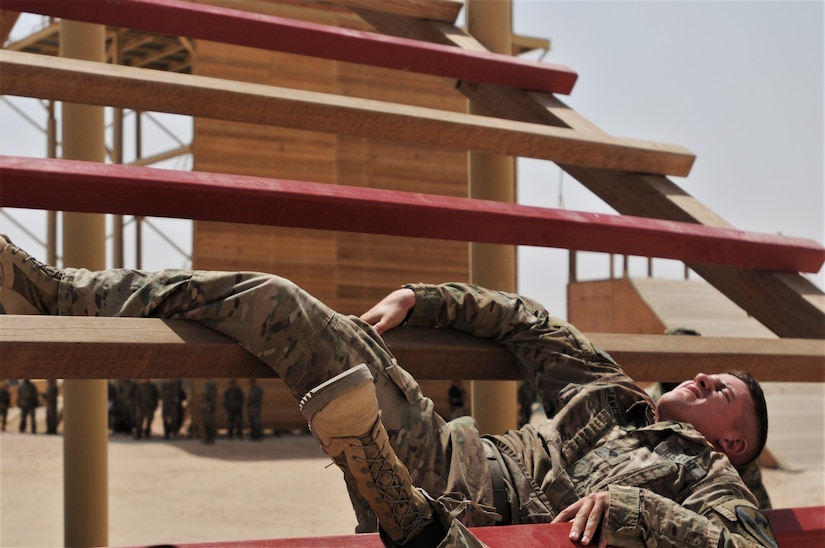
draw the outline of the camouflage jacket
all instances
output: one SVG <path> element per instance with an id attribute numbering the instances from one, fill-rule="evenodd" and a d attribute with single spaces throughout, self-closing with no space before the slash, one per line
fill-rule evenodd
<path id="1" fill-rule="evenodd" d="M 611 501 L 606 519 L 608 544 L 618 546 L 777 546 L 768 521 L 756 506 L 756 501 L 724 454 L 718 453 L 691 425 L 673 422 L 654 423 L 654 404 L 647 394 L 605 353 L 593 345 L 573 326 L 548 314 L 538 303 L 526 298 L 465 284 L 409 285 L 416 292 L 416 306 L 406 323 L 456 329 L 506 345 L 516 357 L 527 380 L 534 385 L 550 419 L 536 428 L 528 425 L 495 438 L 519 498 L 518 521 L 524 523 L 548 522 L 564 508 L 590 493 L 608 490 Z"/>

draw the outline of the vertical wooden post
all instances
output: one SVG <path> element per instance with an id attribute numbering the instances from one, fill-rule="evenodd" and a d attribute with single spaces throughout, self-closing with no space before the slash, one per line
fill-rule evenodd
<path id="1" fill-rule="evenodd" d="M 67 547 L 108 546 L 108 447 L 107 380 L 65 380 L 64 385 L 64 542 Z M 104 108 L 86 105 L 63 103 L 62 110 L 63 157 L 69 159 L 105 162 L 104 125 Z M 105 219 L 104 215 L 73 213 L 63 214 L 64 265 L 68 266 L 105 269 Z M 105 26 L 70 21 L 63 19 L 61 23 L 60 42 L 60 55 L 64 57 L 105 62 Z"/>
<path id="2" fill-rule="evenodd" d="M 516 383 L 511 381 L 474 381 L 472 385 L 472 411 L 481 431 L 487 433 L 502 433 L 517 426 L 517 412 Z M 483 153 L 469 152 L 469 197 L 506 202 L 515 202 L 515 163 L 513 157 Z M 468 0 L 467 5 L 467 23 L 469 32 L 492 52 L 512 55 L 512 45 L 511 0 Z M 514 246 L 470 243 L 470 278 L 472 282 L 493 289 L 508 291 L 516 291 L 516 251 Z M 473 114 L 483 114 L 483 107 L 471 100 L 469 104 L 469 112 Z"/>

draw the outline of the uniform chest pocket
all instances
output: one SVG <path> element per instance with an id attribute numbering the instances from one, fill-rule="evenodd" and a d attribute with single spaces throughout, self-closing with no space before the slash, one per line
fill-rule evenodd
<path id="1" fill-rule="evenodd" d="M 650 487 L 671 484 L 679 473 L 678 465 L 660 457 L 646 448 L 633 448 L 618 442 L 606 445 L 594 450 L 572 466 L 569 473 L 576 478 L 575 482 L 581 495 L 605 489 L 610 483 L 636 487 Z"/>
<path id="2" fill-rule="evenodd" d="M 566 442 L 561 446 L 562 454 L 567 463 L 577 462 L 582 456 L 589 452 L 598 441 L 605 437 L 608 432 L 615 426 L 615 422 L 609 412 L 603 409 L 596 414 Z"/>

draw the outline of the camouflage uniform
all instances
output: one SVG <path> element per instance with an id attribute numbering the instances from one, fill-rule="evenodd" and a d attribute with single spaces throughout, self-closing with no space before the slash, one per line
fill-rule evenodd
<path id="1" fill-rule="evenodd" d="M 233 439 L 236 433 L 241 439 L 243 436 L 243 413 L 244 395 L 242 390 L 237 386 L 236 381 L 232 379 L 229 386 L 225 389 L 223 402 L 227 424 L 228 438 Z"/>
<path id="2" fill-rule="evenodd" d="M 114 430 L 133 433 L 136 427 L 136 411 L 135 407 L 136 385 L 135 381 L 128 379 L 119 379 L 117 385 L 117 403 L 116 414 L 118 418 L 116 422 Z"/>
<path id="3" fill-rule="evenodd" d="M 159 391 L 155 383 L 148 379 L 138 385 L 136 395 L 137 395 L 135 409 L 137 416 L 137 420 L 134 437 L 139 439 L 142 436 L 148 439 L 151 437 L 152 424 L 154 416 L 159 404 Z"/>
<path id="4" fill-rule="evenodd" d="M 201 410 L 201 416 L 204 434 L 204 443 L 210 444 L 214 443 L 216 435 L 216 430 L 215 413 L 217 408 L 218 394 L 216 383 L 210 379 L 205 382 L 202 389 Z"/>
<path id="5" fill-rule="evenodd" d="M 36 417 L 36 409 L 40 404 L 40 395 L 35 385 L 28 379 L 24 379 L 22 383 L 18 385 L 17 404 L 21 411 L 19 429 L 21 433 L 25 431 L 30 418 L 30 429 L 31 433 L 35 434 L 37 430 Z"/>
<path id="6" fill-rule="evenodd" d="M 772 546 L 770 529 L 735 470 L 689 424 L 653 423 L 653 404 L 644 393 L 608 356 L 594 347 L 573 326 L 549 316 L 536 302 L 463 284 L 437 286 L 412 285 L 418 299 L 408 324 L 455 328 L 503 343 L 515 354 L 551 418 L 537 429 L 529 426 L 490 439 L 509 474 L 515 493 L 512 515 L 514 523 L 546 522 L 579 498 L 596 491 L 610 490 L 607 539 L 613 545 Z M 339 315 L 287 280 L 266 274 L 168 271 L 154 274 L 131 271 L 91 272 L 67 268 L 61 284 L 58 308 L 61 315 L 150 316 L 195 320 L 230 337 L 279 373 L 296 397 L 355 364 L 366 363 L 374 375 L 382 420 L 396 453 L 407 466 L 415 484 L 436 498 L 432 505 L 450 529 L 443 545 L 470 545 L 475 541 L 464 526 L 492 525 L 502 519 L 496 510 L 486 449 L 472 419 L 466 416 L 446 424 L 411 376 L 401 368 L 372 327 L 357 318 Z M 364 502 L 352 496 L 361 526 L 368 525 Z"/>
<path id="7" fill-rule="evenodd" d="M 164 436 L 166 439 L 177 436 L 181 427 L 183 418 L 183 403 L 186 399 L 186 394 L 182 386 L 182 381 L 178 379 L 164 379 L 161 383 L 160 394 L 162 418 L 164 430 Z"/>
<path id="8" fill-rule="evenodd" d="M 263 437 L 263 430 L 261 421 L 262 403 L 264 391 L 261 385 L 251 378 L 247 401 L 247 413 L 250 429 L 250 438 L 257 441 Z"/>

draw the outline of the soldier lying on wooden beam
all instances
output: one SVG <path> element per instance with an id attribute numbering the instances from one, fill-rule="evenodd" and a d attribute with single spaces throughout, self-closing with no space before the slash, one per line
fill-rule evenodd
<path id="1" fill-rule="evenodd" d="M 767 411 L 760 385 L 747 373 L 700 374 L 661 397 L 657 405 L 608 355 L 589 342 L 574 326 L 554 317 L 531 299 L 465 284 L 409 285 L 392 293 L 359 318 L 338 314 L 290 281 L 263 273 L 165 270 L 161 271 L 58 269 L 44 265 L 0 237 L 0 304 L 6 313 L 176 318 L 196 321 L 231 338 L 270 367 L 287 383 L 325 452 L 343 472 L 358 520 L 357 532 L 378 530 L 388 546 L 480 546 L 468 527 L 543 522 L 572 522 L 570 538 L 583 545 L 648 546 L 776 546 L 770 525 L 737 471 L 759 456 L 767 436 Z M 464 417 L 446 423 L 412 377 L 401 367 L 382 341 L 381 334 L 401 324 L 457 329 L 499 342 L 511 350 L 547 411 L 548 421 L 495 436 L 481 436 L 472 418 Z"/>

